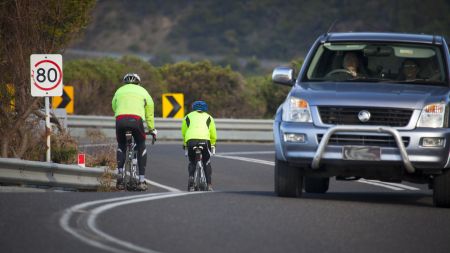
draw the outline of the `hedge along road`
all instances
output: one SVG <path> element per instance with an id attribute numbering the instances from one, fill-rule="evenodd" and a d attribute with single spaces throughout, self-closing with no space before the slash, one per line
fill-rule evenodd
<path id="1" fill-rule="evenodd" d="M 330 192 L 324 195 L 316 194 L 305 194 L 303 199 L 278 198 L 273 194 L 273 146 L 264 144 L 222 144 L 218 146 L 219 155 L 213 158 L 213 181 L 216 192 L 196 194 L 176 191 L 184 191 L 187 183 L 187 162 L 180 144 L 158 143 L 150 149 L 147 178 L 169 188 L 151 187 L 150 192 L 142 194 L 126 193 L 0 193 L 1 212 L 0 216 L 2 235 L 0 242 L 5 251 L 29 251 L 37 249 L 48 252 L 192 252 L 196 251 L 215 252 L 266 252 L 295 251 L 310 252 L 314 251 L 339 252 L 405 252 L 449 252 L 448 235 L 450 231 L 450 216 L 447 209 L 433 208 L 431 202 L 431 192 L 421 185 L 408 184 L 390 185 L 378 182 L 331 182 Z"/>

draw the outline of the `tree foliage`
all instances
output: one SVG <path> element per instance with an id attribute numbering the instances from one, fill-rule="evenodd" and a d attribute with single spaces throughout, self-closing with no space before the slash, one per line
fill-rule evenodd
<path id="1" fill-rule="evenodd" d="M 43 99 L 31 97 L 30 88 L 29 60 L 31 54 L 44 54 L 59 53 L 87 24 L 90 11 L 94 6 L 95 0 L 76 1 L 70 0 L 61 1 L 57 0 L 2 0 L 0 4 L 0 92 L 0 131 L 1 140 L 0 156 L 4 157 L 13 156 L 22 158 L 29 148 L 35 145 L 34 141 L 37 137 L 35 129 L 39 127 L 39 120 L 42 116 L 41 110 Z M 12 86 L 12 92 L 7 92 L 7 84 Z M 11 107 L 11 99 L 14 99 L 14 107 Z"/>
<path id="2" fill-rule="evenodd" d="M 74 86 L 74 91 L 76 95 L 75 102 L 75 113 L 83 115 L 91 114 L 98 115 L 112 115 L 111 100 L 116 90 L 122 83 L 122 79 L 125 74 L 130 72 L 139 74 L 142 81 L 141 85 L 149 91 L 156 105 L 161 104 L 161 94 L 167 91 L 166 86 L 162 80 L 160 74 L 157 69 L 150 64 L 134 56 L 126 56 L 120 59 L 107 58 L 91 59 L 86 59 L 70 61 L 64 65 L 65 80 L 66 84 Z M 161 111 L 156 109 L 155 116 L 161 116 Z"/>
<path id="3" fill-rule="evenodd" d="M 204 100 L 208 102 L 211 113 L 216 117 L 226 118 L 237 117 L 256 117 L 261 115 L 262 108 L 258 107 L 250 100 L 252 89 L 247 89 L 245 80 L 239 73 L 232 71 L 229 67 L 214 66 L 208 61 L 204 61 L 194 63 L 186 62 L 182 62 L 171 65 L 166 65 L 161 68 L 160 71 L 164 80 L 167 84 L 169 92 L 181 92 L 185 94 L 185 104 L 189 105 L 198 100 Z"/>
<path id="4" fill-rule="evenodd" d="M 155 115 L 160 117 L 162 112 L 161 94 L 166 92 L 175 93 L 183 93 L 185 97 L 186 112 L 190 111 L 190 105 L 197 100 L 205 100 L 209 105 L 210 112 L 216 117 L 227 118 L 272 118 L 277 108 L 288 92 L 288 88 L 273 85 L 269 76 L 250 77 L 246 78 L 229 68 L 213 64 L 207 61 L 195 62 L 182 62 L 174 64 L 169 64 L 156 68 L 149 63 L 135 57 L 127 56 L 121 59 L 103 58 L 84 60 L 74 60 L 65 64 L 64 69 L 66 83 L 75 86 L 75 114 L 83 114 L 112 115 L 111 100 L 115 91 L 121 84 L 121 77 L 128 72 L 135 72 L 141 76 L 142 84 L 149 92 L 155 102 Z"/>

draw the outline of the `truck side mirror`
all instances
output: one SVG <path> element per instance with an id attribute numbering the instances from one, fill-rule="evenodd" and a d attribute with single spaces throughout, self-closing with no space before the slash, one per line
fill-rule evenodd
<path id="1" fill-rule="evenodd" d="M 287 67 L 277 67 L 273 70 L 272 77 L 272 81 L 275 83 L 290 86 L 294 85 L 295 81 L 294 74 L 295 72 L 293 68 Z"/>

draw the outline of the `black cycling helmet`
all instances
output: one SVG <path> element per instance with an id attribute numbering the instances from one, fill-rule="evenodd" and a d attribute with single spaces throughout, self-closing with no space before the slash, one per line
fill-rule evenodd
<path id="1" fill-rule="evenodd" d="M 192 105 L 192 109 L 196 111 L 201 111 L 205 112 L 208 111 L 208 106 L 206 102 L 199 100 L 201 101 L 195 101 Z"/>
<path id="2" fill-rule="evenodd" d="M 134 73 L 127 73 L 123 78 L 123 83 L 126 84 L 137 84 L 139 85 L 141 81 L 141 80 L 138 74 Z"/>

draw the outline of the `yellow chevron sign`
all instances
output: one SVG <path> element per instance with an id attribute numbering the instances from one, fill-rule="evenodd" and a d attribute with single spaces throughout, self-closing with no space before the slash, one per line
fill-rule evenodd
<path id="1" fill-rule="evenodd" d="M 163 118 L 183 118 L 184 116 L 184 94 L 180 93 L 164 93 L 166 94 L 162 94 L 162 114 Z"/>
<path id="2" fill-rule="evenodd" d="M 57 108 L 65 108 L 67 113 L 69 114 L 73 114 L 74 112 L 74 87 L 72 86 L 63 86 L 63 92 L 62 96 L 54 96 L 52 99 L 52 108 L 56 109 Z"/>

